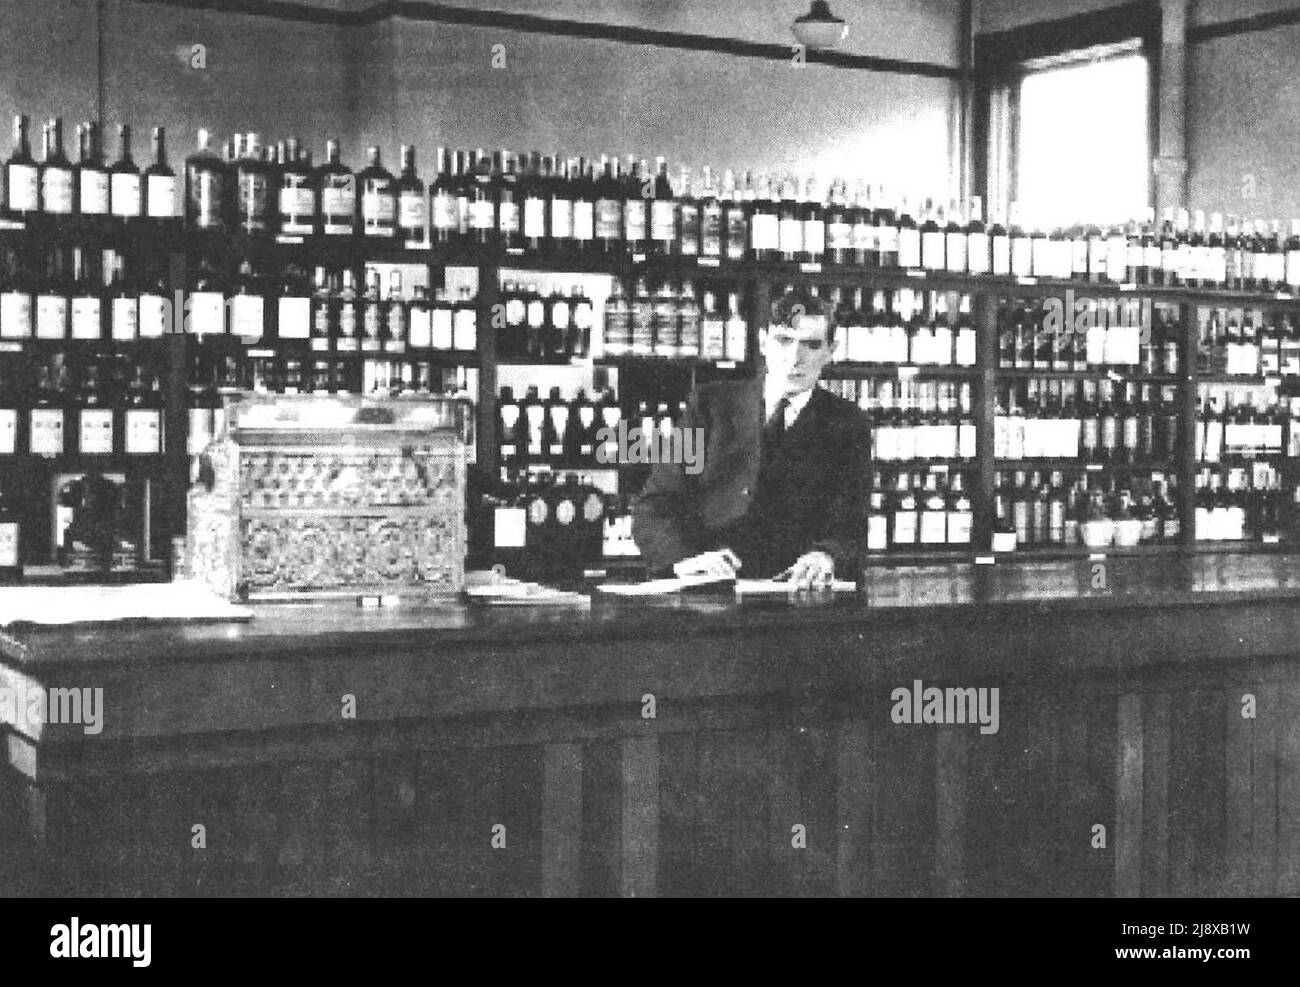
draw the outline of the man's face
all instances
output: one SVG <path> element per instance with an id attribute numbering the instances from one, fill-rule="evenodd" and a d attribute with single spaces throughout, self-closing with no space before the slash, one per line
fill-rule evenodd
<path id="1" fill-rule="evenodd" d="M 760 340 L 760 351 L 765 359 L 768 385 L 770 390 L 780 390 L 784 396 L 795 396 L 814 387 L 832 355 L 830 343 L 827 338 L 827 325 L 825 317 L 804 315 L 791 320 L 795 325 L 770 325 Z"/>

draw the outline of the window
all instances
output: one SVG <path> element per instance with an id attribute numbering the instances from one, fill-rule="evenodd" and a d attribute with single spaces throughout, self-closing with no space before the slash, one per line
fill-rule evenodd
<path id="1" fill-rule="evenodd" d="M 1029 62 L 1018 87 L 1014 196 L 1020 202 L 1022 221 L 1049 227 L 1066 226 L 1077 222 L 1100 223 L 1122 222 L 1141 214 L 1150 203 L 1149 64 L 1135 43 Z"/>

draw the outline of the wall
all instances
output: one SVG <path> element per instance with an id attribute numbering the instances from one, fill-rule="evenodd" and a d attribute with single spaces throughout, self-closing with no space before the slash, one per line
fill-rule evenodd
<path id="1" fill-rule="evenodd" d="M 951 81 L 773 61 L 521 32 L 390 19 L 357 28 L 119 0 L 105 5 L 105 129 L 129 121 L 136 132 L 136 161 L 147 157 L 147 130 L 157 123 L 167 127 L 173 166 L 189 152 L 198 126 L 206 126 L 222 139 L 235 131 L 255 130 L 272 139 L 298 134 L 309 139 L 318 158 L 326 136 L 340 136 L 346 160 L 359 167 L 366 143 L 379 143 L 391 164 L 399 142 L 416 142 L 425 174 L 437 144 L 664 156 L 681 163 L 751 168 L 835 171 L 946 195 L 952 156 L 955 86 Z M 0 115 L 27 112 L 36 121 L 60 113 L 69 136 L 76 121 L 97 115 L 95 0 L 4 0 L 6 33 L 0 41 Z M 736 0 L 597 0 L 492 0 L 492 9 L 673 31 L 695 32 L 784 45 L 791 40 L 789 22 L 808 7 L 802 0 L 758 3 Z M 852 23 L 846 52 L 956 64 L 958 0 L 886 0 L 855 6 L 843 0 L 832 6 Z M 357 13 L 373 4 L 367 0 L 298 0 L 303 5 Z M 491 44 L 506 44 L 506 68 L 491 68 Z M 189 66 L 193 44 L 205 45 L 206 68 Z"/>
<path id="2" fill-rule="evenodd" d="M 1296 74 L 1300 26 L 1288 26 L 1193 42 L 1189 49 L 1187 127 L 1190 202 L 1193 207 L 1251 218 L 1288 219 L 1300 215 L 1300 164 L 1293 151 L 1300 141 L 1300 81 Z M 1112 6 L 1112 0 L 980 0 L 978 29 L 987 33 Z M 1294 0 L 1191 0 L 1191 26 L 1206 26 L 1300 7 Z"/>

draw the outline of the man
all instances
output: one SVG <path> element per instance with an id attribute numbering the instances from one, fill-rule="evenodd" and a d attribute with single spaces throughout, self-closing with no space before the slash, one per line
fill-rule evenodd
<path id="1" fill-rule="evenodd" d="M 865 522 L 869 482 L 869 431 L 866 416 L 852 403 L 815 386 L 831 355 L 835 324 L 833 307 L 812 296 L 789 290 L 772 308 L 772 323 L 760 334 L 759 347 L 765 370 L 755 380 L 706 384 L 694 394 L 681 427 L 703 429 L 703 466 L 696 476 L 688 474 L 680 463 L 658 463 L 633 509 L 633 535 L 644 556 L 656 570 L 671 566 L 678 575 L 708 574 L 731 579 L 741 570 L 749 579 L 788 576 L 797 588 L 810 588 L 828 583 L 837 575 L 853 579 Z"/>

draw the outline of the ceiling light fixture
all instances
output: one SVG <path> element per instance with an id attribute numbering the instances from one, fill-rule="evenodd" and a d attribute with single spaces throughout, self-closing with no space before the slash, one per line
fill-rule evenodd
<path id="1" fill-rule="evenodd" d="M 792 25 L 793 34 L 802 46 L 812 49 L 828 49 L 834 47 L 847 36 L 848 26 L 844 20 L 832 14 L 825 0 L 812 0 L 811 7 L 808 13 L 796 19 Z"/>

